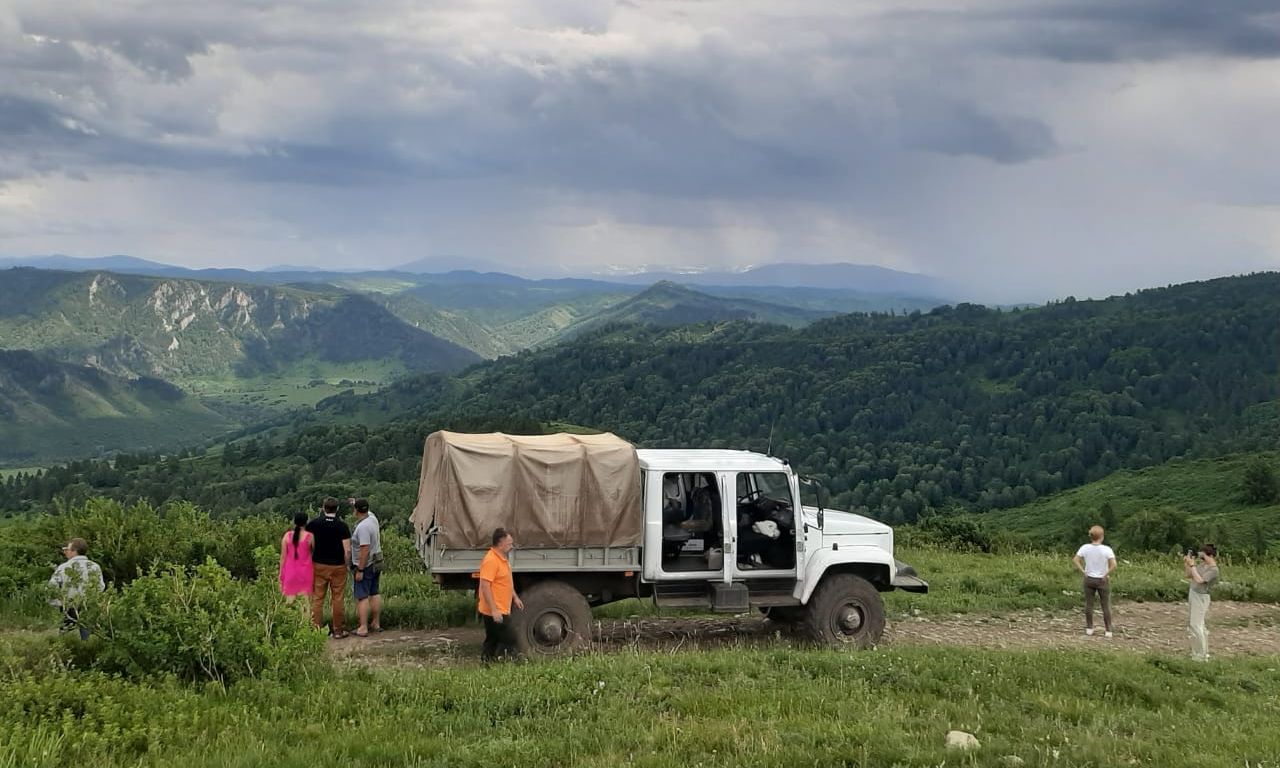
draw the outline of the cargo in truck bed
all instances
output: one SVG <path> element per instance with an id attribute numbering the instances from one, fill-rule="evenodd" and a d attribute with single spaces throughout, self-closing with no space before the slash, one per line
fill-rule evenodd
<path id="1" fill-rule="evenodd" d="M 516 436 L 499 433 L 467 434 L 439 431 L 426 438 L 417 505 L 411 518 L 420 543 L 434 528 L 438 546 L 451 549 L 480 549 L 488 547 L 493 530 L 503 526 L 513 533 L 520 548 L 631 547 L 641 544 L 643 521 L 639 463 L 634 446 L 612 434 Z"/>

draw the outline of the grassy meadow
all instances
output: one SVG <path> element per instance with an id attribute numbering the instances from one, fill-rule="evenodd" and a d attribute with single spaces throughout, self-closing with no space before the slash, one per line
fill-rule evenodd
<path id="1" fill-rule="evenodd" d="M 297 660 L 309 670 L 295 682 L 249 681 L 230 687 L 193 687 L 162 680 L 142 684 L 96 674 L 25 670 L 10 649 L 0 667 L 0 765 L 161 766 L 450 766 L 781 766 L 1005 766 L 1016 755 L 1027 766 L 1263 766 L 1280 757 L 1280 679 L 1276 659 L 1238 659 L 1198 665 L 1181 659 L 1125 654 L 917 649 L 845 653 L 822 651 L 728 649 L 701 653 L 612 654 L 537 664 L 467 665 L 427 671 L 340 671 L 315 658 Z M 974 733 L 982 745 L 964 755 L 946 751 L 943 738 L 950 728 Z"/>
<path id="2" fill-rule="evenodd" d="M 291 363 L 277 372 L 249 377 L 208 377 L 190 380 L 187 388 L 200 397 L 233 405 L 266 409 L 283 409 L 314 405 L 321 400 L 347 390 L 360 394 L 366 394 L 405 374 L 404 366 L 397 361 L 355 361 L 347 363 L 333 363 L 312 357 Z"/>
<path id="3" fill-rule="evenodd" d="M 214 522 L 190 509 L 152 520 L 143 507 L 126 510 L 100 504 L 72 513 L 75 528 L 102 531 L 141 516 L 152 522 L 122 540 L 111 567 L 125 571 L 158 541 L 186 540 L 198 544 L 178 562 L 190 564 L 212 554 L 238 574 L 258 573 L 258 583 L 219 576 L 204 565 L 204 576 L 141 577 L 120 588 L 112 620 L 132 618 L 143 638 L 75 640 L 52 631 L 57 617 L 43 602 L 35 581 L 46 542 L 32 540 L 59 532 L 57 519 L 0 526 L 15 589 L 0 603 L 0 768 L 73 764 L 83 766 L 491 766 L 890 766 L 1263 766 L 1280 759 L 1280 656 L 1240 656 L 1198 665 L 1177 655 L 1081 650 L 996 651 L 961 647 L 887 647 L 859 653 L 742 644 L 711 650 L 628 650 L 541 663 L 512 663 L 486 668 L 467 656 L 423 670 L 347 664 L 318 651 L 322 642 L 293 615 L 282 630 L 279 597 L 272 597 L 276 549 L 259 545 L 249 522 Z M 1073 610 L 1080 598 L 1067 554 L 979 554 L 913 546 L 898 553 L 932 583 L 930 595 L 886 594 L 890 621 L 903 614 L 982 616 L 1035 608 Z M 417 562 L 407 539 L 388 531 L 384 625 L 398 629 L 453 627 L 474 623 L 472 594 L 439 591 Z M 1122 560 L 1113 588 L 1119 600 L 1182 601 L 1186 592 L 1176 559 L 1152 556 Z M 122 666 L 121 648 L 164 658 L 150 643 L 185 656 L 228 664 L 241 656 L 273 664 L 222 683 Z M 1219 598 L 1280 603 L 1280 563 L 1225 559 Z M 598 619 L 655 614 L 652 604 L 629 600 L 596 610 Z M 968 753 L 947 752 L 943 737 L 952 728 L 974 733 L 982 746 Z M 218 549 L 226 537 L 242 537 L 245 543 Z M 135 621 L 154 612 L 163 622 Z"/>

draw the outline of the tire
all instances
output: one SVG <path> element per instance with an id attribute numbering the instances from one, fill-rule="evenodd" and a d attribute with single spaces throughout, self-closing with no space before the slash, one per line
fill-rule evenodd
<path id="1" fill-rule="evenodd" d="M 848 646 L 861 649 L 872 647 L 880 641 L 886 623 L 882 599 L 873 585 L 862 577 L 845 573 L 829 575 L 818 585 L 806 606 L 803 617 L 803 629 L 812 641 L 822 646 L 835 647 Z"/>
<path id="2" fill-rule="evenodd" d="M 536 583 L 521 595 L 525 607 L 512 613 L 512 639 L 518 651 L 527 657 L 549 657 L 570 654 L 585 648 L 591 639 L 592 614 L 585 597 L 577 590 L 563 582 L 551 580 Z"/>

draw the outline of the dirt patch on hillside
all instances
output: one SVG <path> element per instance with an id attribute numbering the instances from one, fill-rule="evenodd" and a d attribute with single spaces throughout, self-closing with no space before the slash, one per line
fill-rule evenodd
<path id="1" fill-rule="evenodd" d="M 1114 638 L 1104 638 L 1099 617 L 1097 634 L 1089 638 L 1083 634 L 1083 618 L 1076 612 L 1027 611 L 998 617 L 976 615 L 926 616 L 891 616 L 882 642 L 888 647 L 927 646 L 954 646 L 1003 649 L 1083 649 L 1180 654 L 1190 651 L 1186 630 L 1186 605 L 1178 603 L 1127 603 L 1114 607 Z M 598 652 L 633 650 L 673 652 L 721 647 L 804 646 L 804 641 L 784 627 L 754 616 L 742 617 L 645 617 L 597 622 L 591 649 Z M 365 638 L 351 638 L 330 642 L 330 652 L 337 661 L 378 666 L 430 667 L 476 660 L 483 634 L 477 626 L 420 632 L 391 630 Z M 1209 618 L 1211 655 L 1217 656 L 1280 654 L 1280 605 L 1214 601 Z"/>

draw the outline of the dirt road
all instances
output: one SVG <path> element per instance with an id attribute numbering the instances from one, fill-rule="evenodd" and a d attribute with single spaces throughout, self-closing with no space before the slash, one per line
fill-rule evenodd
<path id="1" fill-rule="evenodd" d="M 1115 638 L 1085 637 L 1079 614 L 1044 611 L 1023 612 L 995 618 L 976 615 L 956 615 L 943 617 L 891 616 L 884 638 L 885 646 L 958 646 L 1013 649 L 1060 648 L 1150 652 L 1185 653 L 1189 647 L 1186 632 L 1186 607 L 1180 603 L 1128 603 L 1115 606 Z M 606 652 L 630 649 L 674 651 L 702 648 L 803 645 L 803 641 L 770 622 L 754 617 L 709 618 L 641 617 L 598 622 L 592 650 Z M 387 631 L 367 639 L 351 638 L 330 642 L 330 652 L 338 661 L 379 666 L 429 667 L 473 660 L 477 657 L 482 634 L 477 626 L 433 631 Z M 1211 653 L 1216 656 L 1280 654 L 1280 605 L 1214 601 L 1209 620 Z"/>

